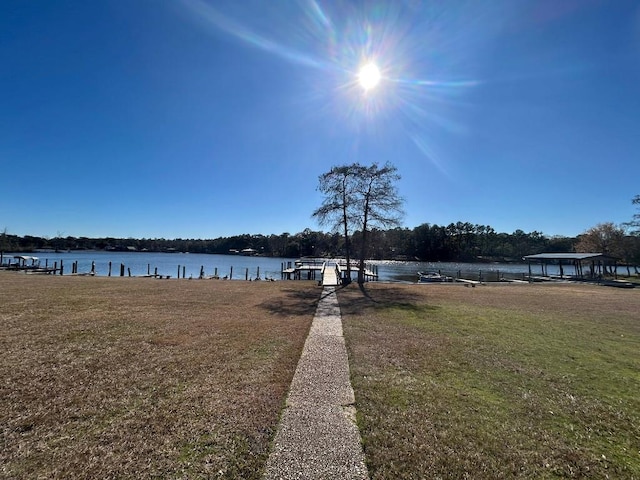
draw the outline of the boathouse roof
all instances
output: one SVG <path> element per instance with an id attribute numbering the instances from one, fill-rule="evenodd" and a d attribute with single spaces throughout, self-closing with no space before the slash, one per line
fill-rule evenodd
<path id="1" fill-rule="evenodd" d="M 529 261 L 548 261 L 557 260 L 578 261 L 593 260 L 616 261 L 615 257 L 601 253 L 542 253 L 538 254 L 524 256 L 523 259 Z"/>

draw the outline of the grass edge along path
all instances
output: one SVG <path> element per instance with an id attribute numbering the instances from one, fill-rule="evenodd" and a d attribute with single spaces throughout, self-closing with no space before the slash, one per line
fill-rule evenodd
<path id="1" fill-rule="evenodd" d="M 313 282 L 239 282 L 207 280 L 169 280 L 38 276 L 0 272 L 0 429 L 0 477 L 9 478 L 260 478 L 284 400 L 309 329 L 320 292 Z"/>
<path id="2" fill-rule="evenodd" d="M 330 480 L 334 479 L 351 480 L 367 480 L 368 476 L 362 450 L 360 434 L 355 423 L 354 395 L 350 380 L 348 358 L 343 335 L 339 305 L 333 287 L 325 287 L 291 385 L 286 404 L 273 444 L 272 451 L 267 464 L 264 480 L 297 479 Z"/>
<path id="3" fill-rule="evenodd" d="M 528 285 L 488 286 L 473 289 L 455 285 L 396 285 L 371 283 L 361 291 L 355 285 L 339 292 L 360 428 L 371 479 L 448 478 L 640 478 L 640 291 L 583 285 Z"/>

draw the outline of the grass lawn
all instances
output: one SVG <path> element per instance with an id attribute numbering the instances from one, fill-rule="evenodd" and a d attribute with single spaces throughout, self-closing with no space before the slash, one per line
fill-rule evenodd
<path id="1" fill-rule="evenodd" d="M 271 440 L 321 292 L 313 282 L 230 282 L 210 280 L 163 280 L 128 278 L 53 277 L 0 271 L 0 478 L 260 478 Z"/>
<path id="2" fill-rule="evenodd" d="M 622 289 L 584 285 L 493 285 L 470 288 L 459 285 L 398 285 L 369 283 L 362 292 L 355 284 L 338 292 L 358 412 L 358 422 L 372 479 L 586 478 L 640 479 L 640 289 Z"/>

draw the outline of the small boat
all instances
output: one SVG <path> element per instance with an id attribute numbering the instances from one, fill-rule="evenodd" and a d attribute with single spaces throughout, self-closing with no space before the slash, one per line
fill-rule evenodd
<path id="1" fill-rule="evenodd" d="M 442 275 L 437 272 L 418 272 L 418 283 L 432 283 L 451 282 L 453 278 Z"/>

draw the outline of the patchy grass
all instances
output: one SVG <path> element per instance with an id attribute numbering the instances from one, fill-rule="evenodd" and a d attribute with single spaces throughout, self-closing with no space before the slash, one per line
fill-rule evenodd
<path id="1" fill-rule="evenodd" d="M 260 478 L 279 415 L 321 292 L 310 282 L 241 282 L 35 276 L 0 271 L 0 477 L 13 478 Z"/>
<path id="2" fill-rule="evenodd" d="M 365 453 L 372 479 L 460 478 L 640 478 L 640 291 L 583 285 L 497 285 L 468 288 L 458 285 L 394 285 L 370 283 L 361 292 L 356 285 L 339 291 L 339 296 Z"/>

